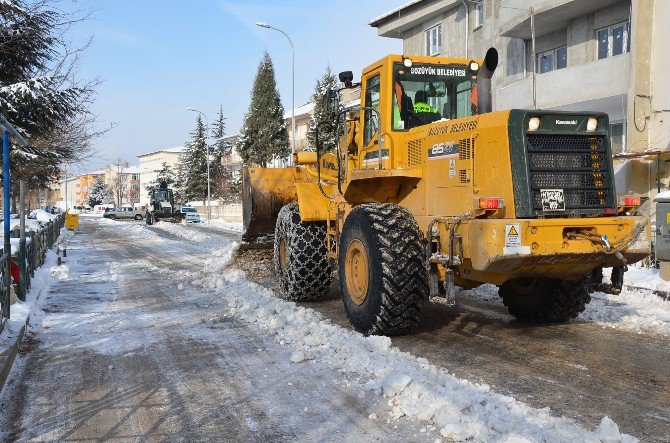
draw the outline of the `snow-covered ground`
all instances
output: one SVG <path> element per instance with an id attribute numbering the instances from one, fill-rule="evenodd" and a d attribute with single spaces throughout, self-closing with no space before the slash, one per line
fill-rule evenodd
<path id="1" fill-rule="evenodd" d="M 10 317 L 0 335 L 0 353 L 4 353 L 9 347 L 13 346 L 14 342 L 16 336 L 24 325 L 34 306 L 37 299 L 50 288 L 55 281 L 62 279 L 67 278 L 67 267 L 57 265 L 57 255 L 55 249 L 47 251 L 45 261 L 43 265 L 35 271 L 35 275 L 31 280 L 31 287 L 27 293 L 25 302 L 18 300 L 10 306 Z M 70 235 L 64 228 L 61 233 L 62 237 L 66 237 Z M 12 250 L 14 251 L 15 246 L 12 242 Z"/>
<path id="2" fill-rule="evenodd" d="M 212 236 L 197 232 L 188 226 L 161 223 L 153 227 L 185 239 L 208 254 L 199 271 L 185 276 L 180 288 L 192 285 L 203 291 L 215 294 L 228 305 L 229 316 L 243 321 L 273 337 L 276 345 L 292 349 L 290 361 L 300 365 L 324 365 L 353 379 L 359 397 L 383 396 L 387 405 L 386 409 L 370 415 L 369 420 L 399 420 L 403 417 L 425 424 L 426 428 L 436 430 L 445 438 L 457 441 L 467 440 L 476 441 L 634 441 L 632 437 L 621 435 L 616 424 L 606 417 L 591 430 L 581 428 L 572 420 L 553 416 L 549 408 L 535 409 L 511 397 L 496 393 L 487 385 L 459 378 L 421 358 L 396 349 L 388 337 L 366 337 L 354 331 L 335 325 L 314 310 L 278 299 L 272 291 L 249 281 L 241 270 L 229 267 L 237 244 L 219 240 L 218 246 Z M 144 239 L 143 229 L 149 231 L 144 225 L 120 222 L 104 223 L 120 230 L 126 235 L 138 235 Z"/>
<path id="3" fill-rule="evenodd" d="M 194 260 L 195 271 L 172 273 L 148 260 L 138 260 L 121 265 L 109 264 L 109 269 L 102 271 L 101 277 L 114 282 L 129 266 L 152 274 L 163 272 L 186 297 L 192 291 L 211 296 L 226 306 L 223 318 L 211 320 L 213 324 L 230 320 L 241 321 L 255 331 L 262 331 L 278 349 L 285 349 L 286 364 L 299 365 L 305 377 L 320 377 L 324 368 L 342 376 L 342 381 L 352 386 L 359 400 L 381 399 L 380 406 L 366 418 L 372 421 L 387 421 L 393 426 L 402 426 L 408 420 L 423 427 L 426 436 L 438 434 L 452 441 L 635 441 L 633 437 L 621 435 L 616 424 L 606 417 L 586 429 L 570 419 L 556 416 L 549 408 L 534 408 L 512 397 L 498 393 L 487 384 L 460 378 L 425 359 L 400 350 L 386 337 L 365 337 L 350 329 L 336 325 L 315 310 L 279 299 L 271 290 L 251 282 L 242 271 L 230 266 L 238 244 L 228 239 L 179 224 L 159 223 L 151 227 L 138 223 L 98 219 L 90 222 L 138 245 L 152 248 L 152 254 L 172 254 L 181 248 L 189 260 Z M 89 317 L 55 313 L 41 317 L 42 326 L 48 329 L 75 327 L 86 345 L 101 353 L 129 352 L 151 340 L 151 325 L 176 319 L 159 318 L 147 311 L 133 310 L 129 319 L 126 307 L 112 303 L 100 313 Z M 652 294 L 627 289 L 619 296 L 594 293 L 593 301 L 578 320 L 649 334 L 670 335 L 670 304 Z M 460 295 L 500 304 L 496 288 L 489 284 Z M 123 334 L 128 321 L 147 325 L 148 333 L 139 341 Z M 203 338 L 212 331 L 200 325 L 189 324 L 187 333 Z M 66 268 L 53 272 L 66 277 Z M 258 372 L 261 368 L 250 368 L 251 373 Z M 97 334 L 95 341 L 87 331 Z M 174 240 L 171 235 L 186 241 Z"/>

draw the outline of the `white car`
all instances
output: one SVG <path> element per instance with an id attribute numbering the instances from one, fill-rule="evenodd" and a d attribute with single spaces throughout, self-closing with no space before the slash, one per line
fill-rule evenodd
<path id="1" fill-rule="evenodd" d="M 200 221 L 200 216 L 196 209 L 192 207 L 188 206 L 185 206 L 181 208 L 182 215 L 183 213 L 184 215 L 184 220 L 188 223 L 199 223 Z"/>

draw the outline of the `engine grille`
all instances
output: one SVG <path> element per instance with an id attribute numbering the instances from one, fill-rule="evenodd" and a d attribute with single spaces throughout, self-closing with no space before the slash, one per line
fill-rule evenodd
<path id="1" fill-rule="evenodd" d="M 542 212 L 540 189 L 564 189 L 565 211 L 592 213 L 613 207 L 614 202 L 611 173 L 604 136 L 540 134 L 526 134 L 526 142 L 529 166 L 531 193 L 531 200 L 534 212 Z"/>

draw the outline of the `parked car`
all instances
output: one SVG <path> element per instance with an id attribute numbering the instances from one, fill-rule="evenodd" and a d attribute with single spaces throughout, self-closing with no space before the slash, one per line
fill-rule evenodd
<path id="1" fill-rule="evenodd" d="M 184 218 L 187 223 L 199 223 L 200 221 L 200 216 L 196 209 L 190 206 L 183 206 L 180 211 L 184 214 Z"/>
<path id="2" fill-rule="evenodd" d="M 103 215 L 104 218 L 117 219 L 128 219 L 143 220 L 143 215 L 142 210 L 131 207 L 122 207 L 115 210 L 113 209 L 106 211 Z"/>

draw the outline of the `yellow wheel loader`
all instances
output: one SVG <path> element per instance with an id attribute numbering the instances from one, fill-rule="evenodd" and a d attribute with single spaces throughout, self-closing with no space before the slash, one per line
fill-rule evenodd
<path id="1" fill-rule="evenodd" d="M 458 288 L 471 289 L 485 283 L 497 285 L 504 303 L 517 319 L 532 322 L 561 322 L 576 317 L 590 300 L 590 273 L 613 266 L 617 275 L 650 253 L 649 221 L 637 214 L 640 197 L 616 195 L 610 147 L 608 115 L 598 112 L 568 112 L 516 109 L 492 112 L 491 79 L 498 62 L 497 50 L 491 48 L 483 60 L 414 56 L 389 55 L 365 68 L 360 83 L 354 83 L 351 71 L 339 74 L 345 88 L 361 86 L 361 104 L 353 109 L 341 109 L 336 91 L 331 92 L 333 110 L 339 109 L 335 148 L 325 151 L 318 142 L 315 152 L 296 152 L 292 168 L 249 168 L 244 171 L 244 216 L 247 242 L 266 235 L 273 239 L 275 263 L 282 295 L 289 300 L 314 300 L 328 292 L 333 270 L 337 267 L 345 310 L 354 328 L 366 334 L 398 334 L 418 323 L 423 305 L 429 301 L 453 305 Z"/>

